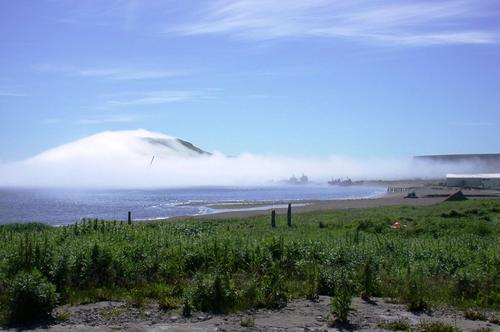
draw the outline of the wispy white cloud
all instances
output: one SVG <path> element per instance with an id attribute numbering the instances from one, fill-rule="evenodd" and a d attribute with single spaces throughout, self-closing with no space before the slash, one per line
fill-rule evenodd
<path id="1" fill-rule="evenodd" d="M 200 11 L 193 22 L 175 27 L 174 31 L 187 35 L 214 34 L 226 34 L 240 38 L 259 39 L 268 39 L 306 37 L 344 38 L 386 45 L 427 46 L 439 44 L 486 44 L 499 42 L 498 33 L 478 26 L 478 18 L 488 14 L 486 7 L 488 0 L 481 3 L 473 0 L 424 1 L 406 2 L 371 0 L 292 0 L 280 1 L 258 0 L 218 0 Z"/>
<path id="2" fill-rule="evenodd" d="M 108 106 L 125 106 L 148 105 L 166 104 L 176 102 L 187 101 L 201 96 L 204 94 L 199 91 L 184 91 L 167 90 L 163 91 L 156 91 L 134 92 L 127 92 L 116 94 L 108 95 L 108 100 L 104 103 Z"/>
<path id="3" fill-rule="evenodd" d="M 35 69 L 41 72 L 59 73 L 70 76 L 89 78 L 100 78 L 114 80 L 136 80 L 157 79 L 184 76 L 191 74 L 191 71 L 185 70 L 169 70 L 145 68 L 125 67 L 83 67 L 81 68 L 73 66 L 65 66 L 48 64 L 36 65 Z"/>
<path id="4" fill-rule="evenodd" d="M 43 120 L 43 124 L 48 125 L 56 124 L 61 122 L 63 120 L 60 118 L 47 118 Z"/>
<path id="5" fill-rule="evenodd" d="M 140 117 L 136 115 L 112 115 L 100 116 L 90 116 L 83 118 L 79 119 L 57 118 L 47 118 L 42 121 L 44 125 L 67 124 L 90 125 L 95 125 L 117 123 L 133 123 L 139 121 Z"/>
<path id="6" fill-rule="evenodd" d="M 78 120 L 77 123 L 83 125 L 97 125 L 101 124 L 118 123 L 130 123 L 137 122 L 138 120 L 139 119 L 135 116 L 113 116 L 111 117 L 100 117 L 86 118 Z"/>
<path id="7" fill-rule="evenodd" d="M 450 124 L 456 126 L 469 127 L 490 127 L 497 126 L 498 124 L 494 122 L 482 121 L 462 121 L 458 122 L 453 122 Z"/>
<path id="8" fill-rule="evenodd" d="M 27 95 L 25 94 L 16 92 L 8 91 L 4 91 L 0 90 L 0 97 L 22 97 Z"/>

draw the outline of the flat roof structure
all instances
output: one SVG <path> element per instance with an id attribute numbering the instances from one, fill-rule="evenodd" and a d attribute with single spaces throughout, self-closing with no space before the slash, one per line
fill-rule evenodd
<path id="1" fill-rule="evenodd" d="M 446 178 L 460 178 L 479 179 L 484 179 L 488 178 L 493 179 L 500 179 L 500 173 L 484 173 L 482 174 L 448 174 L 447 173 Z"/>

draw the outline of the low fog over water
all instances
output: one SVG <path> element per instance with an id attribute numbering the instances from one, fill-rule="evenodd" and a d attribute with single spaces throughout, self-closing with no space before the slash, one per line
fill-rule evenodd
<path id="1" fill-rule="evenodd" d="M 477 172 L 481 170 L 481 164 L 469 162 L 437 162 L 408 158 L 362 158 L 334 155 L 323 158 L 302 158 L 273 155 L 262 155 L 247 153 L 229 157 L 221 153 L 207 153 L 187 142 L 161 134 L 142 130 L 129 131 L 104 132 L 51 149 L 25 160 L 0 164 L 0 186 L 61 187 L 98 187 L 143 188 L 211 185 L 271 185 L 295 175 L 306 174 L 312 182 L 325 182 L 332 178 L 349 177 L 355 180 L 401 179 L 424 178 L 444 178 L 446 173 Z"/>

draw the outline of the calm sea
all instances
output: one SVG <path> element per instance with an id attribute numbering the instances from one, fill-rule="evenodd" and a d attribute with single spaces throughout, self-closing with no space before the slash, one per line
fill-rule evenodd
<path id="1" fill-rule="evenodd" d="M 370 198 L 382 195 L 386 188 L 362 186 L 341 187 L 333 186 L 308 185 L 304 186 L 256 187 L 212 187 L 145 190 L 107 190 L 29 189 L 10 189 L 0 188 L 0 224 L 19 222 L 44 222 L 55 225 L 73 223 L 84 218 L 97 218 L 111 220 L 123 220 L 127 218 L 127 211 L 131 211 L 134 220 L 140 220 L 167 218 L 177 216 L 197 215 L 235 210 L 230 203 L 261 202 L 268 203 L 271 207 L 274 201 L 326 200 L 339 199 Z M 210 208 L 214 204 L 224 204 L 224 210 Z"/>

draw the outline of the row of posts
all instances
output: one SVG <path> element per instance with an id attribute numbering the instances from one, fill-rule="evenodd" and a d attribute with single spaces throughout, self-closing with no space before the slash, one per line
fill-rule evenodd
<path id="1" fill-rule="evenodd" d="M 391 186 L 387 187 L 387 192 L 405 192 L 410 190 L 412 188 L 400 187 L 389 187 Z"/>
<path id="2" fill-rule="evenodd" d="M 291 203 L 288 204 L 287 215 L 287 224 L 290 228 L 292 225 L 292 212 Z M 271 225 L 274 229 L 276 226 L 276 212 L 277 211 L 273 210 L 271 212 Z"/>

